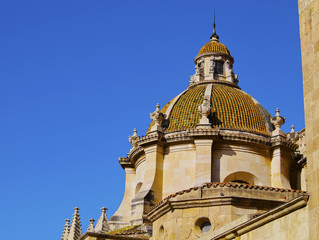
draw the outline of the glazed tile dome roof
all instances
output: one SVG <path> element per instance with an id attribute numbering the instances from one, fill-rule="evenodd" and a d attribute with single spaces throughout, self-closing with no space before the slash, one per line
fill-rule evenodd
<path id="1" fill-rule="evenodd" d="M 227 47 L 223 44 L 216 41 L 211 41 L 207 43 L 200 49 L 198 55 L 208 52 L 219 53 L 230 55 L 230 52 Z"/>
<path id="2" fill-rule="evenodd" d="M 211 113 L 210 120 L 213 128 L 241 130 L 260 134 L 269 135 L 269 131 L 266 127 L 271 128 L 270 120 L 270 114 L 253 98 L 248 94 L 234 87 L 225 84 L 217 83 L 213 83 L 211 95 Z M 162 108 L 161 112 L 167 115 L 168 121 L 168 126 L 166 126 L 165 132 L 190 129 L 195 129 L 201 117 L 200 113 L 198 111 L 198 106 L 202 103 L 206 88 L 208 84 L 199 84 L 191 87 L 181 94 L 170 101 Z M 148 131 L 154 123 L 152 122 Z"/>

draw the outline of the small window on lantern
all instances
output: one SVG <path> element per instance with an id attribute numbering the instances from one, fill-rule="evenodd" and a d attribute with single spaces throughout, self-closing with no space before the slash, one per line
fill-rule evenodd
<path id="1" fill-rule="evenodd" d="M 224 62 L 222 61 L 215 61 L 216 66 L 215 69 L 215 73 L 218 74 L 223 74 L 223 70 L 224 66 L 223 68 Z"/>

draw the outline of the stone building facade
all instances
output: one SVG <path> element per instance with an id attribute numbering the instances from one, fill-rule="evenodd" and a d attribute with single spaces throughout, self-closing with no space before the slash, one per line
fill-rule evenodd
<path id="1" fill-rule="evenodd" d="M 195 73 L 190 79 L 189 87 L 161 108 L 158 104 L 150 115 L 152 122 L 145 136 L 140 138 L 135 130 L 129 138 L 132 147 L 128 156 L 118 159 L 126 175 L 125 193 L 121 204 L 115 214 L 108 220 L 105 214 L 105 207 L 95 227 L 92 219 L 88 231 L 80 237 L 78 208 L 70 227 L 67 221 L 62 240 L 98 239 L 248 239 L 319 239 L 319 187 L 319 165 L 316 160 L 319 156 L 319 87 L 318 80 L 319 0 L 299 0 L 300 26 L 304 89 L 306 129 L 295 133 L 293 126 L 290 133 L 285 133 L 280 129 L 285 122 L 278 109 L 271 115 L 251 96 L 240 89 L 238 77 L 233 70 L 234 59 L 225 45 L 220 42 L 214 26 L 213 33 L 210 39 L 199 51 L 195 59 Z"/>

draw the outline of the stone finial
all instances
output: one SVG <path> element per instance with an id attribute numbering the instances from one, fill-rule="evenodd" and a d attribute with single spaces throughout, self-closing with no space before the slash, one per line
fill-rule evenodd
<path id="1" fill-rule="evenodd" d="M 164 119 L 164 114 L 160 112 L 160 106 L 158 103 L 156 106 L 156 110 L 152 113 L 150 113 L 150 118 L 154 121 L 154 125 L 151 127 L 151 131 L 163 131 L 163 129 L 161 125 L 161 123 Z"/>
<path id="2" fill-rule="evenodd" d="M 88 232 L 94 232 L 94 224 L 95 220 L 92 218 L 88 220 L 90 221 L 90 223 L 88 228 L 87 231 Z"/>
<path id="3" fill-rule="evenodd" d="M 68 240 L 68 238 L 70 231 L 70 221 L 69 219 L 65 219 L 65 223 L 63 233 L 61 239 L 62 240 Z"/>
<path id="4" fill-rule="evenodd" d="M 79 209 L 80 208 L 76 207 L 74 209 L 75 211 L 73 215 L 71 229 L 70 227 L 70 232 L 68 238 L 68 240 L 76 240 L 80 239 L 81 235 L 82 235 L 82 231 L 80 218 Z"/>
<path id="5" fill-rule="evenodd" d="M 204 96 L 203 101 L 203 103 L 198 106 L 198 110 L 201 115 L 201 118 L 199 124 L 198 123 L 197 127 L 201 127 L 205 126 L 211 128 L 211 125 L 209 121 L 208 117 L 211 112 L 211 109 L 210 100 L 209 96 Z"/>
<path id="6" fill-rule="evenodd" d="M 133 147 L 132 149 L 136 148 L 137 147 L 138 147 L 137 141 L 141 138 L 137 135 L 137 131 L 136 128 L 134 128 L 133 133 L 133 135 L 131 136 L 129 136 L 129 141 Z"/>
<path id="7" fill-rule="evenodd" d="M 297 140 L 299 138 L 298 133 L 295 132 L 295 128 L 293 124 L 292 123 L 290 134 L 289 132 L 287 138 L 293 140 Z"/>
<path id="8" fill-rule="evenodd" d="M 276 110 L 276 114 L 275 116 L 271 118 L 271 123 L 275 126 L 275 130 L 272 132 L 272 136 L 275 136 L 280 135 L 285 136 L 285 135 L 281 129 L 280 130 L 281 126 L 285 123 L 285 118 L 279 115 L 281 114 L 279 114 L 280 112 L 278 108 Z"/>
<path id="9" fill-rule="evenodd" d="M 109 210 L 105 207 L 101 207 L 102 213 L 95 227 L 95 232 L 106 232 L 110 231 L 108 223 L 108 220 L 106 214 L 106 210 Z"/>

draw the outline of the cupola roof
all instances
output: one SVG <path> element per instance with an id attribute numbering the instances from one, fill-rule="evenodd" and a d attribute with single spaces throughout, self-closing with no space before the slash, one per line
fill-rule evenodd
<path id="1" fill-rule="evenodd" d="M 196 58 L 202 54 L 207 53 L 218 53 L 223 54 L 230 55 L 230 52 L 228 48 L 223 44 L 219 42 L 219 37 L 216 32 L 215 16 L 214 15 L 213 32 L 210 38 L 210 41 L 203 46 L 198 53 L 197 57 Z"/>
<path id="2" fill-rule="evenodd" d="M 230 52 L 227 47 L 223 44 L 216 41 L 211 40 L 211 41 L 207 43 L 202 47 L 198 53 L 198 55 L 209 52 L 212 53 L 220 53 L 230 55 Z"/>

